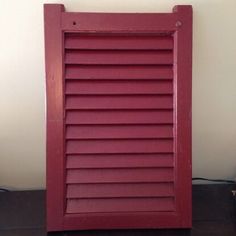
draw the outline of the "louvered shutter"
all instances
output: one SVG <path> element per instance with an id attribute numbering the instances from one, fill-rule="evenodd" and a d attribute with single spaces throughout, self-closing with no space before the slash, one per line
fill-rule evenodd
<path id="1" fill-rule="evenodd" d="M 98 13 L 66 13 L 62 5 L 54 4 L 45 4 L 45 33 L 47 92 L 47 226 L 49 231 L 83 229 L 144 228 L 162 228 L 191 227 L 191 65 L 192 11 L 191 6 L 175 6 L 173 13 L 138 14 Z"/>

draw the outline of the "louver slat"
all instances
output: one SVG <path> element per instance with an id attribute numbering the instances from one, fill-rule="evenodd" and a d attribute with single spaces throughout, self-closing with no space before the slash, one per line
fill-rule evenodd
<path id="1" fill-rule="evenodd" d="M 72 184 L 68 185 L 67 190 L 67 199 L 82 198 L 110 198 L 139 197 L 174 197 L 174 183 L 125 183 L 127 184 L 121 183 L 111 184 Z"/>
<path id="2" fill-rule="evenodd" d="M 65 70 L 65 75 L 66 79 L 103 79 L 101 80 L 108 79 L 110 80 L 115 79 L 135 79 L 133 80 L 141 79 L 139 80 L 148 79 L 156 80 L 161 79 L 173 79 L 173 72 L 171 66 L 161 66 L 149 65 L 145 66 L 141 65 L 76 65 L 66 65 Z"/>
<path id="3" fill-rule="evenodd" d="M 95 81 L 87 81 L 83 80 L 83 81 L 79 80 L 81 81 L 68 81 L 66 84 L 66 94 L 71 95 L 76 94 L 81 95 L 92 94 L 90 95 L 99 94 L 103 95 L 106 94 L 173 94 L 173 83 L 170 81 L 159 81 L 155 82 L 151 81 L 112 81 L 112 82 L 93 80 Z"/>
<path id="4" fill-rule="evenodd" d="M 87 154 L 71 155 L 67 155 L 67 161 L 66 161 L 68 169 L 85 168 L 127 168 L 134 167 L 132 168 L 153 167 L 174 167 L 173 157 L 173 153 L 160 153 L 162 154 L 154 153 L 149 153 L 127 154 Z"/>
<path id="5" fill-rule="evenodd" d="M 66 131 L 66 138 L 69 139 L 117 139 L 132 138 L 136 139 L 145 138 L 173 138 L 173 128 L 171 125 L 167 126 L 159 125 L 120 125 L 116 126 L 112 125 L 82 125 L 78 126 L 67 126 Z"/>
<path id="6" fill-rule="evenodd" d="M 173 108 L 173 98 L 171 95 L 165 96 L 151 95 L 141 96 L 135 95 L 131 96 L 125 95 L 110 96 L 106 95 L 102 96 L 81 96 L 67 96 L 65 105 L 67 109 L 168 109 Z"/>
<path id="7" fill-rule="evenodd" d="M 139 64 L 144 65 L 144 64 L 155 65 L 165 65 L 172 64 L 173 60 L 172 51 L 127 51 L 129 50 L 123 51 L 116 50 L 110 51 L 105 51 L 101 50 L 97 51 L 89 50 L 67 50 L 65 54 L 65 64 L 80 64 L 87 65 L 85 64 L 106 65 L 110 64 L 113 65 L 115 64 L 120 65 L 128 64 L 126 65 L 135 65 Z"/>
<path id="8" fill-rule="evenodd" d="M 172 109 L 168 110 L 148 110 L 78 110 L 80 111 L 74 110 L 67 110 L 66 117 L 66 124 L 173 124 L 173 113 Z"/>
<path id="9" fill-rule="evenodd" d="M 81 212 L 79 213 L 100 212 L 129 212 L 138 211 L 173 211 L 174 209 L 174 202 L 173 198 L 149 198 L 145 197 L 147 198 L 137 198 L 131 199 L 133 198 L 115 199 L 114 198 L 108 199 L 69 199 L 67 204 L 67 208 L 66 212 L 71 214 Z"/>
<path id="10" fill-rule="evenodd" d="M 136 182 L 140 183 L 145 182 L 149 183 L 150 182 L 172 182 L 174 179 L 174 173 L 173 168 L 149 168 L 143 169 L 145 168 L 136 169 L 130 168 L 118 169 L 111 169 L 105 168 L 107 169 L 68 169 L 67 172 L 66 184 L 77 183 L 125 183 Z"/>
<path id="11" fill-rule="evenodd" d="M 79 154 L 94 153 L 144 153 L 173 152 L 173 139 L 154 139 L 156 140 L 150 139 L 143 139 L 135 140 L 130 139 L 119 140 L 111 139 L 109 140 L 68 140 L 66 146 L 66 154 L 74 154 L 81 153 Z"/>
<path id="12" fill-rule="evenodd" d="M 93 50 L 100 49 L 129 50 L 131 49 L 136 50 L 168 50 L 173 49 L 173 39 L 170 37 L 141 36 L 137 37 L 136 35 L 132 36 L 117 35 L 115 36 L 103 36 L 97 37 L 96 35 L 72 34 L 67 34 L 65 40 L 65 49 L 80 49 L 87 50 L 85 49 Z"/>
<path id="13" fill-rule="evenodd" d="M 89 229 L 188 227 L 191 225 L 191 125 L 190 121 L 191 101 L 191 6 L 176 7 L 172 13 L 132 13 L 65 13 L 62 5 L 49 4 L 45 6 L 45 18 L 47 90 L 47 227 L 49 231 Z"/>

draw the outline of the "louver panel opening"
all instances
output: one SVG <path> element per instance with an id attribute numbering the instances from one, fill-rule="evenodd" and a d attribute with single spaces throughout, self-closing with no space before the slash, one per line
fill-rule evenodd
<path id="1" fill-rule="evenodd" d="M 173 211 L 175 207 L 174 188 L 174 161 L 173 106 L 173 40 L 171 36 L 143 36 L 103 35 L 99 36 L 74 34 L 65 34 L 65 107 L 66 111 L 65 124 L 65 143 L 66 155 L 67 213 L 100 212 L 155 211 Z M 138 44 L 132 44 L 138 39 Z"/>

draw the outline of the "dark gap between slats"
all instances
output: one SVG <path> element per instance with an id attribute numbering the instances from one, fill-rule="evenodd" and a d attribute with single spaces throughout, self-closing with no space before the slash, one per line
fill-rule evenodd
<path id="1" fill-rule="evenodd" d="M 154 152 L 148 153 L 144 152 L 134 153 L 136 152 L 132 153 L 130 152 L 128 153 L 125 152 L 121 153 L 84 153 L 80 155 L 101 155 L 101 156 L 104 155 L 132 155 L 130 154 L 135 155 L 144 155 L 153 154 L 151 155 L 156 154 L 173 154 L 176 152 Z M 81 154 L 79 153 L 75 153 L 71 154 L 66 154 L 69 155 L 79 155 Z"/>
<path id="2" fill-rule="evenodd" d="M 110 185 L 111 183 L 115 185 L 120 185 L 120 184 L 124 185 L 128 184 L 132 185 L 133 184 L 145 184 L 143 185 L 150 184 L 173 184 L 174 187 L 175 181 L 173 180 L 170 181 L 162 181 L 150 182 L 146 181 L 132 182 L 133 181 L 129 182 L 114 182 L 104 183 L 100 182 L 92 183 L 94 182 L 88 183 L 65 183 L 66 187 L 68 187 L 70 185 L 99 185 L 97 186 L 102 185 Z"/>
<path id="3" fill-rule="evenodd" d="M 78 63 L 80 64 L 76 63 L 65 63 L 65 65 L 72 66 L 76 66 L 74 67 L 79 66 L 77 67 L 82 66 L 99 66 L 97 67 L 104 66 L 133 66 L 131 65 L 136 66 L 156 66 L 160 65 L 167 66 L 171 66 L 171 68 L 173 64 L 98 64 L 100 63 L 94 64 L 88 64 Z M 67 77 L 66 78 L 67 80 Z"/>
<path id="4" fill-rule="evenodd" d="M 87 37 L 124 37 L 138 37 L 136 36 L 145 37 L 169 37 L 167 38 L 172 37 L 172 32 L 155 32 L 151 33 L 143 32 L 131 32 L 127 33 L 119 32 L 114 32 L 110 33 L 102 32 L 66 32 L 64 33 L 66 37 L 78 37 L 82 36 Z"/>
<path id="5" fill-rule="evenodd" d="M 156 125 L 165 126 L 170 125 L 174 125 L 174 123 L 172 122 L 164 122 L 166 123 L 161 122 L 155 123 L 156 122 L 150 123 L 140 123 L 142 122 L 137 123 L 131 122 L 133 123 L 127 123 L 129 122 L 123 123 L 117 123 L 113 122 L 115 123 L 110 123 L 106 125 L 115 126 L 127 126 L 132 125 L 130 126 L 135 125 L 145 125 L 149 126 Z M 65 125 L 68 126 L 82 126 L 86 125 L 93 126 L 99 125 L 100 126 L 104 126 L 107 124 L 103 123 L 78 123 L 80 124 L 75 123 L 65 122 Z"/>
<path id="6" fill-rule="evenodd" d="M 72 137 L 70 138 L 66 137 L 65 141 L 87 141 L 85 140 L 92 141 L 101 141 L 118 140 L 122 141 L 129 140 L 172 140 L 175 138 L 173 137 L 132 137 L 128 138 L 128 137 L 123 138 L 115 137 L 99 138 L 80 138 Z"/>
<path id="7" fill-rule="evenodd" d="M 138 67 L 136 68 L 142 67 L 139 69 L 147 69 L 151 68 L 160 69 L 168 69 L 173 70 L 173 64 L 169 65 L 158 65 L 142 64 L 135 65 L 129 64 L 122 65 L 118 64 L 112 65 L 108 64 L 108 65 L 93 64 L 91 65 L 85 65 L 81 66 L 81 67 L 86 68 L 98 68 L 100 69 L 101 67 L 105 68 L 114 67 L 119 68 L 119 67 L 123 68 L 127 68 Z M 66 67 L 75 68 L 80 68 L 80 66 L 77 66 L 76 64 L 74 65 L 66 65 Z"/>
<path id="8" fill-rule="evenodd" d="M 75 185 L 104 185 L 104 184 L 109 185 L 113 185 L 113 186 L 117 184 L 123 184 L 121 185 L 129 184 L 133 185 L 134 184 L 145 184 L 143 185 L 148 184 L 173 184 L 175 187 L 175 181 L 173 180 L 165 180 L 155 181 L 151 181 L 151 183 L 148 179 L 148 181 L 141 181 L 133 182 L 135 181 L 119 182 L 112 181 L 110 182 L 93 182 L 77 183 L 67 183 L 66 181 L 65 185 L 67 189 L 68 186 Z"/>
<path id="9" fill-rule="evenodd" d="M 96 82 L 109 82 L 113 83 L 120 82 L 120 83 L 125 82 L 123 83 L 129 82 L 133 83 L 138 82 L 158 82 L 169 82 L 173 81 L 173 78 L 169 78 L 163 79 L 159 78 L 155 79 L 132 79 L 126 78 L 128 79 L 119 79 L 121 78 L 113 79 L 99 79 L 93 78 L 89 79 L 85 78 L 86 79 L 79 78 L 81 79 L 70 78 L 66 78 L 66 83 L 71 81 L 76 82 L 91 82 L 91 83 L 95 81 Z"/>
<path id="10" fill-rule="evenodd" d="M 146 198 L 156 198 L 154 199 L 159 198 L 175 198 L 174 195 L 169 195 L 163 196 L 159 195 L 155 196 L 146 195 L 140 196 L 136 195 L 138 196 L 116 196 L 100 197 L 66 197 L 67 200 L 78 200 L 76 199 L 80 200 L 87 199 L 95 200 L 98 199 L 96 200 L 103 199 L 127 199 L 136 198 L 134 199 L 139 198 L 137 199 Z"/>
<path id="11" fill-rule="evenodd" d="M 87 108 L 88 109 L 80 108 L 63 108 L 67 111 L 73 111 L 78 110 L 78 111 L 82 110 L 91 111 L 102 111 L 107 110 L 107 112 L 112 111 L 125 111 L 126 113 L 127 109 L 125 108 L 119 108 L 121 109 L 117 108 L 118 109 L 110 108 L 111 109 L 103 108 L 93 108 L 95 109 Z M 133 112 L 134 111 L 172 111 L 175 109 L 173 108 L 135 108 L 130 110 Z"/>
<path id="12" fill-rule="evenodd" d="M 132 49 L 132 48 L 123 49 L 101 48 L 97 49 L 83 48 L 65 48 L 64 51 L 65 53 L 70 52 L 74 52 L 87 51 L 91 53 L 93 51 L 97 52 L 95 53 L 106 51 L 104 52 L 109 52 L 113 51 L 113 50 L 117 52 L 118 51 L 126 53 L 131 52 L 137 52 L 135 53 L 142 52 L 140 53 L 147 52 L 155 52 L 153 53 L 161 52 L 161 53 L 165 52 L 170 53 L 174 53 L 174 49 L 167 49 L 169 48 L 163 49 L 142 49 L 136 48 Z"/>
<path id="13" fill-rule="evenodd" d="M 133 167 L 122 167 L 124 166 L 120 167 L 121 166 L 115 167 L 106 167 L 102 166 L 98 167 L 72 167 L 74 168 L 70 167 L 66 167 L 66 170 L 96 170 L 100 169 L 102 170 L 111 169 L 115 170 L 122 169 L 143 169 L 143 168 L 147 169 L 151 169 L 156 168 L 154 169 L 167 168 L 175 168 L 174 164 L 173 166 L 164 166 L 166 165 L 160 166 L 144 166 L 146 167 L 134 165 Z"/>
<path id="14" fill-rule="evenodd" d="M 115 140 L 119 140 L 123 141 L 128 140 L 172 140 L 175 138 L 173 137 L 152 137 L 148 138 L 139 137 L 135 138 L 93 138 L 89 139 L 91 138 L 88 139 L 94 141 L 101 141 L 112 140 L 110 141 Z M 67 142 L 68 139 L 68 141 L 73 140 L 79 140 L 83 141 L 84 140 L 88 140 L 87 138 L 65 138 Z"/>
<path id="15" fill-rule="evenodd" d="M 89 97 L 118 97 L 123 98 L 127 96 L 128 97 L 173 97 L 173 94 L 152 94 L 149 93 L 145 94 L 65 94 L 67 98 L 68 97 L 80 97 L 78 96 L 84 97 L 88 96 Z M 150 110 L 152 109 L 156 109 L 155 108 L 150 108 Z M 138 109 L 140 108 L 135 108 Z M 141 107 L 140 109 L 142 109 Z M 156 110 L 157 109 L 158 109 L 157 107 Z"/>

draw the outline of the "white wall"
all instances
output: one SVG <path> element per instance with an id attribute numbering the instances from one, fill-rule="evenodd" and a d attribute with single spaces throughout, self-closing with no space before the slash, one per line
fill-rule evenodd
<path id="1" fill-rule="evenodd" d="M 236 32 L 236 0 L 191 0 L 187 1 L 159 0 L 127 0 L 123 1 L 107 0 L 67 0 L 62 1 L 24 0 L 19 1 L 9 0 L 0 0 L 0 27 L 1 31 L 0 42 L 0 113 L 0 186 L 22 189 L 45 187 L 45 86 L 43 32 L 43 3 L 47 2 L 56 3 L 64 3 L 68 11 L 151 12 L 170 12 L 173 6 L 179 4 L 192 4 L 194 11 L 193 77 L 193 176 L 202 176 L 214 178 L 236 178 L 236 172 Z"/>

